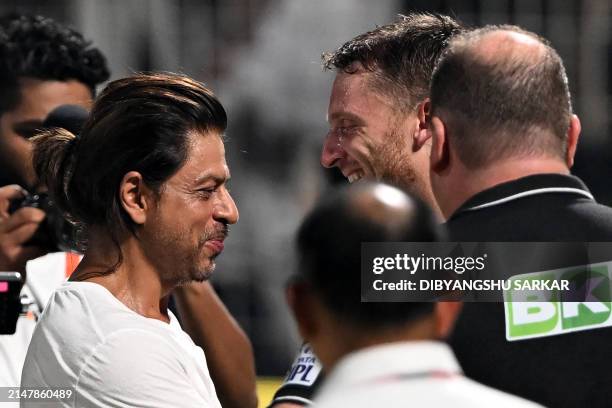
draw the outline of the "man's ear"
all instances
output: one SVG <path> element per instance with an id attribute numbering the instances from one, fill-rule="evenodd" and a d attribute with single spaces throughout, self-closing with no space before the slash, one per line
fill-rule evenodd
<path id="1" fill-rule="evenodd" d="M 427 132 L 429 133 L 432 140 L 432 145 L 430 159 L 431 170 L 438 173 L 446 169 L 449 164 L 450 154 L 450 150 L 445 124 L 438 116 L 434 116 L 429 120 Z"/>
<path id="2" fill-rule="evenodd" d="M 569 126 L 567 135 L 566 156 L 566 163 L 569 169 L 574 165 L 574 159 L 577 147 L 579 137 L 581 130 L 581 124 L 579 119 L 577 115 L 572 115 Z"/>
<path id="3" fill-rule="evenodd" d="M 430 119 L 430 113 L 431 105 L 430 100 L 428 97 L 417 106 L 417 127 L 415 130 L 413 150 L 417 151 L 425 145 L 431 138 L 431 134 L 428 130 L 428 123 Z"/>
<path id="4" fill-rule="evenodd" d="M 444 339 L 448 337 L 452 330 L 462 307 L 462 302 L 456 301 L 443 301 L 435 303 L 434 310 L 436 324 L 436 334 L 439 339 Z"/>
<path id="5" fill-rule="evenodd" d="M 297 283 L 293 283 L 288 286 L 286 292 L 286 299 L 296 321 L 300 335 L 305 341 L 309 341 L 317 332 L 317 328 L 314 310 L 314 299 L 310 288 L 307 283 L 299 282 Z"/>
<path id="6" fill-rule="evenodd" d="M 134 223 L 139 225 L 144 224 L 146 220 L 147 212 L 152 206 L 154 198 L 153 193 L 145 184 L 141 174 L 135 171 L 131 171 L 125 174 L 120 184 L 119 193 L 120 202 L 123 208 L 130 217 Z"/>

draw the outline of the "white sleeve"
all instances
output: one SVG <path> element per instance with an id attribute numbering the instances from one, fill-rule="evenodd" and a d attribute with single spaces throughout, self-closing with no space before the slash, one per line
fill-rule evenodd
<path id="1" fill-rule="evenodd" d="M 203 408 L 217 405 L 207 403 L 206 398 L 199 393 L 188 376 L 179 356 L 181 351 L 161 335 L 138 329 L 121 330 L 109 336 L 106 341 L 94 349 L 81 370 L 76 387 L 74 406 L 79 407 L 133 407 L 172 408 L 179 407 L 192 408 Z"/>

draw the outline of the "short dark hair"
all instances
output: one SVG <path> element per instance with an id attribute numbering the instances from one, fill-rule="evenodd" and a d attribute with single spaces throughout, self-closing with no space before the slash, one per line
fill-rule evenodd
<path id="1" fill-rule="evenodd" d="M 404 110 L 411 110 L 422 100 L 428 96 L 430 79 L 437 61 L 446 47 L 450 38 L 462 30 L 461 24 L 448 16 L 430 13 L 413 13 L 406 15 L 400 15 L 396 21 L 360 35 L 347 42 L 334 52 L 322 54 L 324 69 L 337 69 L 351 74 L 355 62 L 361 63 L 366 70 L 371 71 L 374 75 L 371 85 L 377 90 L 394 98 Z"/>
<path id="2" fill-rule="evenodd" d="M 164 182 L 183 166 L 188 156 L 192 131 L 208 132 L 215 131 L 221 133 L 226 129 L 227 119 L 223 106 L 210 90 L 198 82 L 185 76 L 158 73 L 154 74 L 140 74 L 111 82 L 96 99 L 89 117 L 78 138 L 66 130 L 58 128 L 50 130 L 32 139 L 34 145 L 33 162 L 36 173 L 42 183 L 48 186 L 50 194 L 56 205 L 73 220 L 86 227 L 94 225 L 106 227 L 115 243 L 121 231 L 134 231 L 134 224 L 121 205 L 119 195 L 119 186 L 124 175 L 130 171 L 138 171 L 142 176 L 146 185 L 156 192 L 160 192 Z"/>
<path id="3" fill-rule="evenodd" d="M 96 86 L 109 78 L 109 72 L 105 58 L 97 48 L 91 47 L 91 43 L 85 40 L 80 33 L 49 18 L 38 16 L 12 14 L 0 17 L 0 90 L 0 114 L 15 108 L 20 103 L 19 79 L 27 77 L 45 80 L 77 80 L 87 86 L 94 93 Z"/>
<path id="4" fill-rule="evenodd" d="M 403 192 L 413 207 L 399 217 L 393 217 L 388 208 L 381 208 L 373 201 L 371 205 L 367 200 L 373 196 L 373 190 L 381 186 L 401 192 L 397 188 L 378 183 L 369 183 L 363 182 L 356 185 L 346 186 L 327 195 L 304 220 L 298 232 L 297 243 L 299 263 L 297 280 L 308 283 L 313 291 L 336 317 L 356 327 L 373 328 L 380 328 L 404 324 L 433 310 L 433 303 L 401 302 L 378 303 L 374 302 L 361 302 L 361 243 L 366 242 L 385 242 L 398 241 L 431 242 L 444 239 L 442 227 L 438 223 L 432 211 L 420 199 Z"/>
<path id="5" fill-rule="evenodd" d="M 444 118 L 449 126 L 449 133 L 458 155 L 467 167 L 480 167 L 498 159 L 523 155 L 544 154 L 564 157 L 565 153 L 567 131 L 572 111 L 568 80 L 561 58 L 545 39 L 515 26 L 502 25 L 486 27 L 459 35 L 452 40 L 433 75 L 431 89 L 432 113 Z M 480 41 L 492 33 L 502 31 L 523 34 L 538 41 L 542 46 L 539 53 L 529 53 L 503 40 L 496 44 L 495 51 L 484 53 Z"/>

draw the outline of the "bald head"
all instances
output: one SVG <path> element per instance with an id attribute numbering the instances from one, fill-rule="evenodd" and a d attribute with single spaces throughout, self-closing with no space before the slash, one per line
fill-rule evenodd
<path id="1" fill-rule="evenodd" d="M 403 323 L 410 319 L 412 310 L 425 310 L 409 303 L 383 304 L 360 302 L 361 244 L 367 242 L 428 242 L 441 240 L 438 222 L 430 209 L 420 201 L 398 189 L 382 183 L 358 183 L 339 190 L 326 197 L 305 219 L 298 233 L 298 248 L 300 259 L 300 277 L 311 284 L 318 296 L 333 314 L 353 324 L 371 326 L 381 324 Z"/>
<path id="2" fill-rule="evenodd" d="M 500 159 L 516 157 L 543 157 L 564 159 L 567 133 L 571 117 L 571 105 L 567 77 L 561 59 L 547 41 L 534 34 L 513 26 L 489 26 L 454 37 L 434 73 L 431 86 L 432 112 L 444 121 L 448 129 L 450 142 L 466 167 L 473 168 L 484 167 Z"/>
<path id="3" fill-rule="evenodd" d="M 360 182 L 335 191 L 319 204 L 315 208 L 305 220 L 300 231 L 299 244 L 305 243 L 308 239 L 310 231 L 314 231 L 313 241 L 320 242 L 328 238 L 332 242 L 349 242 L 359 244 L 363 242 L 406 241 L 432 241 L 438 238 L 437 221 L 429 208 L 418 199 L 395 187 L 380 182 Z M 329 248 L 325 246 L 322 251 Z"/>
<path id="4" fill-rule="evenodd" d="M 492 67 L 509 64 L 515 65 L 521 63 L 526 67 L 530 65 L 536 65 L 543 62 L 546 54 L 546 46 L 536 37 L 530 33 L 499 28 L 496 28 L 489 31 L 483 31 L 481 35 L 476 35 L 478 31 L 472 33 L 473 36 L 466 36 L 464 41 L 456 44 L 457 50 L 462 46 L 464 52 L 482 64 L 488 65 Z"/>
<path id="5" fill-rule="evenodd" d="M 390 239 L 394 236 L 398 236 L 402 234 L 402 230 L 414 220 L 417 209 L 413 200 L 400 190 L 391 186 L 382 184 L 368 184 L 347 192 L 346 210 L 352 214 L 356 223 L 360 218 L 365 222 L 380 226 L 386 233 Z"/>

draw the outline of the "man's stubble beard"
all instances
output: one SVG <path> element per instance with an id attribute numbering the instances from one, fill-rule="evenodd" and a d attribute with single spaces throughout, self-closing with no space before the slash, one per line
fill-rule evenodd
<path id="1" fill-rule="evenodd" d="M 216 231 L 205 231 L 203 235 L 198 239 L 196 250 L 187 251 L 184 247 L 184 242 L 190 242 L 189 235 L 179 231 L 170 233 L 166 230 L 158 233 L 159 240 L 157 241 L 158 254 L 164 254 L 157 264 L 159 265 L 161 274 L 161 280 L 174 285 L 183 285 L 194 281 L 201 282 L 208 280 L 212 275 L 215 268 L 215 256 L 210 257 L 207 265 L 201 265 L 205 242 L 215 235 Z"/>
<path id="2" fill-rule="evenodd" d="M 394 129 L 385 135 L 384 139 L 386 143 L 380 145 L 374 150 L 373 159 L 373 166 L 376 172 L 376 178 L 382 181 L 400 188 L 421 198 L 424 198 L 424 181 L 417 170 L 409 140 L 407 136 L 396 129 Z"/>

